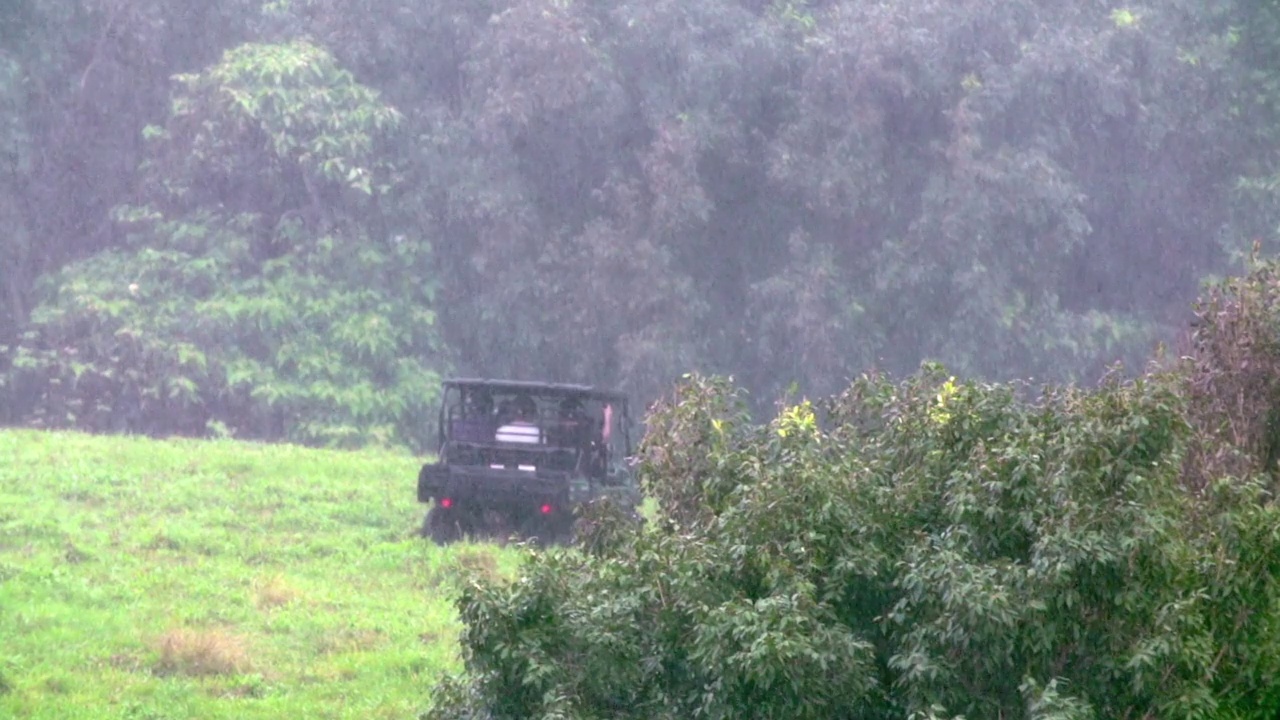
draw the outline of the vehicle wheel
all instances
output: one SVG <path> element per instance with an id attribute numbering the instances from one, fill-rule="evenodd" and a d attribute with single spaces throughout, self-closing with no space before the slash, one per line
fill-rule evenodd
<path id="1" fill-rule="evenodd" d="M 481 510 L 475 517 L 470 528 L 473 539 L 476 540 L 504 542 L 511 533 L 511 519 L 502 511 L 491 509 Z"/>
<path id="2" fill-rule="evenodd" d="M 536 543 L 541 543 L 540 530 L 537 524 L 537 516 L 519 513 L 513 513 L 510 517 L 510 530 L 508 534 L 511 540 L 518 542 L 527 542 L 532 541 Z"/>
<path id="3" fill-rule="evenodd" d="M 571 516 L 541 523 L 538 541 L 541 547 L 556 546 L 565 546 L 572 545 L 575 540 L 576 519 Z"/>
<path id="4" fill-rule="evenodd" d="M 433 507 L 426 515 L 422 530 L 422 535 L 429 538 L 438 545 L 445 545 L 460 540 L 463 534 L 462 519 L 457 513 L 447 512 L 437 507 Z"/>
<path id="5" fill-rule="evenodd" d="M 518 542 L 525 542 L 530 543 L 539 548 L 545 548 L 552 539 L 551 529 L 540 514 L 534 513 L 526 514 L 522 513 L 512 516 L 512 538 Z"/>
<path id="6" fill-rule="evenodd" d="M 554 543 L 561 545 L 572 545 L 576 543 L 577 537 L 576 529 L 577 525 L 576 518 L 570 517 L 556 523 L 554 535 Z"/>

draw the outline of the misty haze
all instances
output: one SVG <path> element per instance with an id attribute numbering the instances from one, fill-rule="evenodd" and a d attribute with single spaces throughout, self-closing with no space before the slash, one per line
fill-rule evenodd
<path id="1" fill-rule="evenodd" d="M 427 629 L 382 623 L 323 645 L 325 653 L 381 651 L 409 636 L 457 638 L 456 608 L 472 663 L 435 717 L 985 718 L 1274 717 L 1280 702 L 1276 519 L 1280 426 L 1280 190 L 1280 5 L 1274 0 L 236 0 L 0 0 L 0 428 L 0 575 L 37 588 L 29 550 L 58 568 L 98 557 L 255 557 L 270 568 L 311 557 L 318 574 L 373 547 L 395 548 L 401 607 L 471 571 L 488 580 L 533 576 L 545 626 L 527 618 L 516 595 L 467 595 Z M 641 531 L 596 517 L 567 570 L 482 543 L 442 549 L 415 536 L 414 473 L 447 443 L 447 378 L 553 383 L 531 415 L 585 398 L 594 404 L 563 466 L 594 442 L 600 484 L 628 475 L 650 521 Z M 271 672 L 252 670 L 252 643 L 188 636 L 185 624 L 164 641 L 94 661 L 112 671 L 241 678 L 209 695 L 271 698 Z M 75 696 L 75 681 L 0 658 L 0 711 L 31 712 L 49 695 Z M 315 513 L 273 552 L 254 529 L 301 498 L 302 477 L 263 479 L 293 462 L 324 478 Z M 89 436 L 215 440 L 218 450 L 125 449 L 128 471 L 74 463 L 117 456 Z M 142 503 L 94 532 L 148 532 L 85 550 L 73 526 L 126 495 Z M 321 593 L 299 578 L 236 576 L 270 610 Z M 162 507 L 211 513 L 229 496 L 222 539 L 184 534 Z M 238 650 L 207 674 L 175 648 L 201 642 Z M 395 669 L 422 690 L 458 660 Z M 579 538 L 569 507 L 538 502 L 561 536 Z M 38 595 L 0 593 L 0 646 L 6 637 L 4 598 L 36 608 Z M 430 503 L 454 503 L 445 459 Z M 502 643 L 543 653 L 518 668 Z M 610 441 L 615 404 L 630 424 Z M 326 450 L 358 453 L 326 469 Z"/>
<path id="2" fill-rule="evenodd" d="M 428 444 L 442 375 L 590 383 L 624 390 L 646 404 L 687 371 L 732 375 L 765 412 L 785 393 L 830 394 L 867 370 L 906 374 L 933 359 L 963 377 L 1094 383 L 1114 362 L 1139 370 L 1159 342 L 1179 343 L 1201 280 L 1235 270 L 1254 241 L 1275 245 L 1273 61 L 1278 51 L 1270 8 L 1243 2 L 1193 6 L 1026 2 L 454 2 L 113 2 L 17 0 L 0 13 L 0 329 L 8 420 L 40 426 L 243 437 L 353 446 L 379 436 L 423 450 Z"/>

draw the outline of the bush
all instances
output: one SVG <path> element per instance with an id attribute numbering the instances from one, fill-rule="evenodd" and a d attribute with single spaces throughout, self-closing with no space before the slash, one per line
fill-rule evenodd
<path id="1" fill-rule="evenodd" d="M 1280 706 L 1279 511 L 1266 502 L 1265 478 L 1223 478 L 1194 493 L 1181 481 L 1194 432 L 1178 376 L 1153 374 L 1134 381 L 1108 380 L 1094 391 L 958 383 L 932 365 L 902 383 L 868 376 L 828 402 L 787 406 L 767 425 L 750 424 L 732 384 L 692 376 L 654 410 L 641 452 L 642 478 L 659 508 L 655 521 L 636 531 L 593 516 L 593 542 L 585 548 L 530 556 L 517 582 L 473 584 L 460 598 L 466 674 L 440 686 L 430 718 L 603 717 L 634 718 L 969 718 L 1274 717 Z"/>
<path id="2" fill-rule="evenodd" d="M 1254 255 L 1249 274 L 1213 284 L 1196 308 L 1190 354 L 1180 360 L 1183 390 L 1190 403 L 1189 417 L 1196 430 L 1187 468 L 1186 482 L 1193 488 L 1200 488 L 1217 477 L 1261 473 L 1271 477 L 1274 492 L 1280 454 L 1280 266 L 1274 261 L 1261 261 Z"/>

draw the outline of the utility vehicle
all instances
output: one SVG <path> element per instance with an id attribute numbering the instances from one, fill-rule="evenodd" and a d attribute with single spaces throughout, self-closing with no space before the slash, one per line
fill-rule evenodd
<path id="1" fill-rule="evenodd" d="M 542 544 L 571 542 L 577 506 L 597 498 L 608 497 L 633 516 L 640 502 L 640 493 L 628 460 L 632 453 L 629 405 L 623 394 L 582 385 L 483 379 L 450 379 L 443 382 L 437 459 L 420 468 L 417 487 L 418 501 L 431 504 L 421 532 L 441 545 L 465 537 L 491 537 L 510 534 Z"/>

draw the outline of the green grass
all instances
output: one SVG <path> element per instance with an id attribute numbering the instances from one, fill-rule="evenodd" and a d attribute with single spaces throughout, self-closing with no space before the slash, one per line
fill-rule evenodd
<path id="1" fill-rule="evenodd" d="M 436 678 L 459 667 L 456 649 L 458 622 L 449 596 L 455 580 L 468 574 L 509 575 L 518 561 L 517 551 L 468 544 L 439 548 L 414 536 L 424 511 L 414 497 L 418 459 L 389 453 L 346 453 L 231 442 L 167 441 L 28 431 L 0 431 L 0 718 L 413 718 L 423 707 Z"/>

